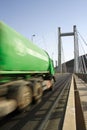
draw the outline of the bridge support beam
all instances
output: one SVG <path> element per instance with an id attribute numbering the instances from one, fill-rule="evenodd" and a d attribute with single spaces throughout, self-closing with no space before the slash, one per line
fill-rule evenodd
<path id="1" fill-rule="evenodd" d="M 74 71 L 75 73 L 79 73 L 79 51 L 78 42 L 78 38 L 77 33 L 76 26 L 73 26 L 74 38 Z"/>
<path id="2" fill-rule="evenodd" d="M 59 26 L 58 31 L 58 66 L 59 70 L 57 70 L 61 73 L 62 73 L 62 69 L 61 58 L 61 28 Z"/>

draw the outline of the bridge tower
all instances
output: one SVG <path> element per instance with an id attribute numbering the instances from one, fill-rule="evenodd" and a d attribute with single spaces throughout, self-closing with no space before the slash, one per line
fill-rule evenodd
<path id="1" fill-rule="evenodd" d="M 61 33 L 61 29 L 59 26 L 58 31 L 58 64 L 59 72 L 62 73 L 62 69 L 61 56 L 61 37 L 68 36 L 74 36 L 74 73 L 78 73 L 79 71 L 79 49 L 78 42 L 78 38 L 76 26 L 75 24 L 73 27 L 73 32 Z"/>

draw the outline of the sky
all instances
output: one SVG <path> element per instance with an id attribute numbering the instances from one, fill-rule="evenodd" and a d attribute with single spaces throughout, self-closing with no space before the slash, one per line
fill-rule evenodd
<path id="1" fill-rule="evenodd" d="M 31 40 L 37 45 L 41 48 L 47 51 L 50 56 L 54 61 L 58 60 L 58 27 L 61 27 L 61 31 L 62 33 L 67 32 L 72 32 L 73 30 L 73 25 L 76 25 L 77 29 L 86 42 L 87 40 L 87 0 L 0 0 L 0 21 L 2 21 L 7 24 L 21 34 L 30 40 Z M 74 56 L 74 46 L 73 37 L 63 37 L 62 40 L 62 52 L 63 50 L 62 62 L 68 61 L 72 59 Z M 87 53 L 87 45 L 86 45 L 80 40 L 79 40 L 84 48 L 82 52 L 83 54 L 83 51 Z"/>

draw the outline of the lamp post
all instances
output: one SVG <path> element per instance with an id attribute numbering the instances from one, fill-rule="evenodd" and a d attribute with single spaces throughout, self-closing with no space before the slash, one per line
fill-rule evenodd
<path id="1" fill-rule="evenodd" d="M 31 38 L 31 39 L 33 43 L 33 37 L 35 37 L 35 34 L 33 34 Z"/>

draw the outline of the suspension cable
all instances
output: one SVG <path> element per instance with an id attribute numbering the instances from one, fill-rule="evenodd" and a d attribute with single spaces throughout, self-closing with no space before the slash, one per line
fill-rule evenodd
<path id="1" fill-rule="evenodd" d="M 83 67 L 82 59 L 83 58 L 79 57 L 79 62 L 80 72 L 84 73 L 82 72 L 84 72 Z"/>
<path id="2" fill-rule="evenodd" d="M 77 32 L 87 47 L 87 44 L 83 37 L 82 36 L 79 32 L 78 30 Z"/>
<path id="3" fill-rule="evenodd" d="M 63 54 L 62 57 L 63 55 L 64 65 L 64 71 L 67 72 L 67 67 L 66 66 L 64 53 L 63 46 L 61 42 L 62 54 Z"/>
<path id="4" fill-rule="evenodd" d="M 83 55 L 82 58 L 84 70 L 84 74 L 85 73 L 87 72 L 86 66 Z"/>
<path id="5" fill-rule="evenodd" d="M 80 58 L 81 61 L 81 64 L 82 72 L 87 73 L 87 69 L 85 61 L 84 57 L 85 59 L 86 57 L 85 51 L 82 45 L 80 39 L 79 40 L 80 42 L 79 42 L 81 46 L 81 48 L 83 51 L 85 55 L 83 56 L 85 57 L 81 56 L 81 60 Z"/>

